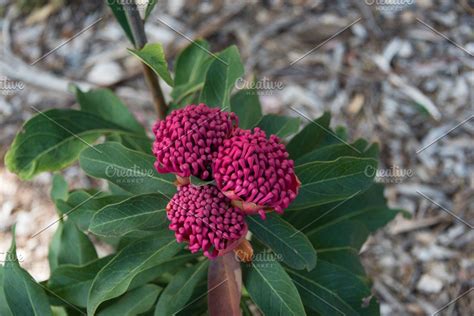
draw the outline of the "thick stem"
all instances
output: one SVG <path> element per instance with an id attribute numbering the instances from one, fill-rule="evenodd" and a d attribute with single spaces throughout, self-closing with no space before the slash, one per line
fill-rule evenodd
<path id="1" fill-rule="evenodd" d="M 226 254 L 218 257 L 210 262 L 208 273 L 208 310 L 210 316 L 218 316 L 222 315 L 231 316 L 237 316 L 241 315 L 240 305 L 242 285 L 242 273 L 239 260 L 238 262 L 233 252 L 230 252 Z"/>
<path id="2" fill-rule="evenodd" d="M 123 6 L 124 6 L 127 19 L 130 26 L 135 43 L 135 49 L 141 49 L 147 42 L 146 35 L 144 29 L 144 25 L 137 7 L 134 1 L 126 1 Z M 163 119 L 165 117 L 167 108 L 163 93 L 160 86 L 158 78 L 151 68 L 145 64 L 142 63 L 145 80 L 152 94 L 153 102 L 155 106 L 159 119 Z"/>

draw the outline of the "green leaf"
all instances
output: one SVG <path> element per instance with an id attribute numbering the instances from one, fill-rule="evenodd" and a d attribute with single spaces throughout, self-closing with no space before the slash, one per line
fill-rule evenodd
<path id="1" fill-rule="evenodd" d="M 53 271 L 48 282 L 48 288 L 54 293 L 69 303 L 82 307 L 87 307 L 87 301 L 88 293 L 91 287 L 93 280 L 98 272 L 112 259 L 112 256 L 108 256 L 93 261 L 81 266 L 71 265 L 62 265 Z"/>
<path id="2" fill-rule="evenodd" d="M 248 292 L 255 303 L 262 311 L 265 315 L 306 315 L 304 309 L 300 296 L 295 286 L 286 272 L 277 261 L 255 261 L 251 263 L 243 265 L 245 285 Z"/>
<path id="3" fill-rule="evenodd" d="M 194 41 L 184 49 L 181 52 L 177 57 L 175 65 L 175 89 L 180 86 L 190 84 L 195 84 L 200 82 L 204 82 L 207 67 L 203 67 L 204 62 L 209 59 L 212 58 L 207 51 L 209 50 L 209 46 L 208 42 L 202 39 Z M 209 67 L 210 62 L 208 62 Z"/>
<path id="4" fill-rule="evenodd" d="M 66 181 L 62 175 L 60 174 L 54 174 L 52 182 L 52 186 L 50 194 L 51 199 L 54 201 L 61 199 L 62 200 L 66 200 L 68 197 L 68 185 Z"/>
<path id="5" fill-rule="evenodd" d="M 96 140 L 101 134 L 114 132 L 121 133 L 130 133 L 115 124 L 89 113 L 70 109 L 54 109 L 45 112 L 41 112 L 26 122 L 16 137 L 5 157 L 5 163 L 10 171 L 16 173 L 23 179 L 30 179 L 39 172 L 46 171 L 53 171 L 61 169 L 72 163 L 84 148 L 90 146 L 90 143 Z"/>
<path id="6" fill-rule="evenodd" d="M 362 221 L 349 220 L 339 222 L 338 225 L 321 226 L 314 229 L 309 229 L 306 235 L 316 249 L 339 247 L 350 247 L 356 249 L 360 249 L 368 237 L 370 233 Z M 344 231 L 344 234 L 339 233 Z"/>
<path id="7" fill-rule="evenodd" d="M 266 220 L 262 220 L 259 216 L 247 216 L 247 223 L 251 231 L 255 237 L 272 249 L 274 253 L 282 257 L 283 261 L 289 266 L 296 269 L 303 269 L 312 270 L 316 265 L 316 252 L 307 237 L 301 232 L 277 215 L 271 213 L 267 215 Z"/>
<path id="8" fill-rule="evenodd" d="M 367 277 L 364 269 L 360 261 L 358 253 L 356 249 L 349 247 L 334 247 L 330 248 L 322 248 L 318 249 L 320 257 L 324 261 L 341 267 L 357 276 L 362 280 L 366 281 L 368 286 L 370 283 Z"/>
<path id="9" fill-rule="evenodd" d="M 296 159 L 309 152 L 314 149 L 319 147 L 324 139 L 327 135 L 325 134 L 330 134 L 337 135 L 329 129 L 330 118 L 330 114 L 326 112 L 319 118 L 311 122 L 307 125 L 296 135 L 291 139 L 286 148 L 290 155 L 291 159 Z"/>
<path id="10" fill-rule="evenodd" d="M 200 102 L 201 102 L 211 107 L 219 107 L 226 111 L 230 111 L 230 96 L 235 84 L 236 80 L 244 74 L 244 68 L 241 62 L 240 55 L 237 47 L 234 45 L 217 54 L 213 60 L 206 74 L 205 82 L 200 97 Z"/>
<path id="11" fill-rule="evenodd" d="M 256 89 L 244 89 L 239 91 L 231 97 L 231 111 L 237 114 L 239 118 L 239 127 L 243 129 L 250 129 L 256 126 L 262 117 L 262 111 L 260 102 L 257 93 Z"/>
<path id="12" fill-rule="evenodd" d="M 166 287 L 160 297 L 156 306 L 155 313 L 156 316 L 161 315 L 174 315 L 183 309 L 188 301 L 191 297 L 194 289 L 200 281 L 206 277 L 207 273 L 207 268 L 210 261 L 205 260 L 194 266 L 182 269 L 177 273 Z"/>
<path id="13" fill-rule="evenodd" d="M 91 232 L 97 235 L 108 236 L 114 236 L 119 237 L 136 230 L 158 230 L 167 226 L 166 206 L 169 202 L 169 198 L 158 193 L 135 196 L 118 203 L 107 206 L 98 211 L 93 217 L 89 228 Z"/>
<path id="14" fill-rule="evenodd" d="M 156 266 L 175 255 L 183 246 L 178 244 L 169 230 L 159 231 L 155 237 L 149 237 L 135 242 L 122 249 L 107 265 L 102 268 L 96 276 L 89 292 L 87 310 L 89 314 L 93 315 L 101 303 L 105 301 L 119 296 L 125 292 L 134 278 L 141 272 Z"/>
<path id="15" fill-rule="evenodd" d="M 154 168 L 155 157 L 147 154 L 129 149 L 118 143 L 111 142 L 97 145 L 93 148 L 89 148 L 83 151 L 80 156 L 80 164 L 82 169 L 89 175 L 93 177 L 105 179 L 115 184 L 126 191 L 136 194 L 151 193 L 159 192 L 170 197 L 177 191 L 174 184 L 175 177 L 171 174 L 158 174 Z"/>
<path id="16" fill-rule="evenodd" d="M 211 185 L 211 184 L 213 185 L 215 184 L 215 180 L 211 180 L 209 181 L 203 180 L 198 177 L 190 175 L 190 184 L 194 186 L 198 186 Z"/>
<path id="17" fill-rule="evenodd" d="M 367 189 L 372 183 L 373 176 L 366 175 L 367 168 L 376 168 L 377 164 L 376 160 L 369 158 L 342 157 L 333 161 L 316 161 L 297 166 L 295 172 L 302 183 L 297 197 L 289 207 L 294 210 L 308 208 L 318 205 L 343 200 L 360 193 Z"/>
<path id="18" fill-rule="evenodd" d="M 154 8 L 158 2 L 158 0 L 149 0 L 145 11 L 144 21 L 146 21 Z"/>
<path id="19" fill-rule="evenodd" d="M 330 203 L 301 210 L 291 211 L 285 212 L 284 217 L 298 229 L 303 231 L 312 240 L 315 247 L 336 238 L 335 242 L 344 245 L 348 242 L 354 245 L 362 244 L 369 233 L 383 226 L 395 217 L 399 210 L 389 209 L 386 205 L 386 201 L 383 195 L 383 186 L 378 184 L 373 184 L 369 189 L 343 201 Z M 350 226 L 347 221 L 356 226 L 348 227 L 346 233 L 342 235 L 336 232 L 341 229 L 341 225 Z M 358 229 L 362 232 L 357 233 Z"/>
<path id="20" fill-rule="evenodd" d="M 124 31 L 127 37 L 134 46 L 135 42 L 130 26 L 126 17 L 125 10 L 122 4 L 122 2 L 118 1 L 107 1 L 107 3 L 111 9 L 116 19 L 119 23 Z"/>
<path id="21" fill-rule="evenodd" d="M 14 315 L 12 314 L 7 302 L 6 299 L 3 287 L 3 282 L 5 270 L 3 266 L 0 265 L 0 315 L 5 316 L 10 316 Z"/>
<path id="22" fill-rule="evenodd" d="M 108 89 L 98 89 L 85 92 L 81 91 L 78 87 L 75 87 L 76 98 L 82 111 L 94 114 L 106 120 L 124 128 L 135 132 L 140 135 L 146 136 L 144 128 L 136 119 L 126 106 L 118 97 L 118 96 Z"/>
<path id="23" fill-rule="evenodd" d="M 350 261 L 342 263 L 333 263 L 336 258 L 330 258 L 334 255 L 330 252 L 323 252 L 318 261 L 317 267 L 313 270 L 309 272 L 305 271 L 295 271 L 289 270 L 289 273 L 297 287 L 303 301 L 306 306 L 319 313 L 325 315 L 379 315 L 378 306 L 374 299 L 371 299 L 368 306 L 363 303 L 372 296 L 370 288 L 367 280 L 353 272 L 360 272 L 360 265 L 355 255 L 348 252 L 338 259 L 345 259 Z M 349 264 L 354 264 L 353 269 Z"/>
<path id="24" fill-rule="evenodd" d="M 372 158 L 377 159 L 377 144 L 372 144 L 369 148 L 367 143 L 364 139 L 360 139 L 349 145 L 342 143 L 325 146 L 321 148 L 318 148 L 300 157 L 295 160 L 295 164 L 299 165 L 315 161 L 327 161 L 334 160 L 341 157 L 346 156 L 364 158 Z"/>
<path id="25" fill-rule="evenodd" d="M 174 107 L 177 108 L 187 105 L 190 101 L 188 97 L 192 97 L 192 94 L 202 89 L 208 68 L 213 60 L 213 58 L 209 53 L 209 44 L 204 40 L 198 39 L 185 48 L 177 57 L 175 67 L 175 85 L 171 94 L 172 97 L 177 106 Z"/>
<path id="26" fill-rule="evenodd" d="M 160 43 L 148 43 L 142 48 L 138 50 L 132 49 L 128 49 L 130 53 L 135 56 L 148 66 L 170 86 L 173 86 L 174 84 L 168 69 L 168 65 L 165 57 L 163 48 Z"/>
<path id="27" fill-rule="evenodd" d="M 119 298 L 111 302 L 111 305 L 98 312 L 97 316 L 114 316 L 119 315 L 128 316 L 132 316 L 144 313 L 151 309 L 155 302 L 162 288 L 156 285 L 152 284 L 148 284 L 130 291 L 125 294 Z"/>
<path id="28" fill-rule="evenodd" d="M 170 282 L 174 278 L 174 274 L 191 261 L 196 260 L 199 256 L 196 254 L 191 254 L 187 250 L 187 254 L 175 256 L 161 262 L 158 266 L 154 266 L 140 273 L 135 277 L 130 285 L 128 290 L 138 287 L 150 282 L 155 282 L 165 284 Z"/>
<path id="29" fill-rule="evenodd" d="M 81 231 L 87 231 L 93 215 L 100 209 L 108 205 L 120 202 L 129 197 L 128 196 L 118 195 L 110 195 L 104 196 L 102 192 L 97 192 L 94 194 L 81 190 L 71 192 L 67 200 L 67 201 L 60 200 L 56 202 L 57 207 L 62 214 L 68 216 L 68 220 L 72 220 L 78 227 Z"/>
<path id="30" fill-rule="evenodd" d="M 262 117 L 260 121 L 258 122 L 257 126 L 266 132 L 267 136 L 274 134 L 280 138 L 284 138 L 297 132 L 299 128 L 300 120 L 296 117 L 292 117 L 280 116 L 269 114 L 271 115 L 266 115 Z"/>
<path id="31" fill-rule="evenodd" d="M 58 223 L 58 226 L 51 240 L 48 251 L 48 259 L 50 270 L 50 272 L 52 272 L 59 266 L 59 262 L 58 258 L 61 245 L 61 239 L 63 228 L 63 223 L 61 219 Z"/>
<path id="32" fill-rule="evenodd" d="M 30 276 L 28 272 L 20 267 L 16 253 L 15 233 L 15 229 L 13 229 L 11 246 L 7 256 L 4 268 L 3 284 L 3 288 L 6 300 L 10 308 L 13 315 L 52 315 L 47 296 L 46 295 L 42 287 Z"/>
<path id="33" fill-rule="evenodd" d="M 94 260 L 97 259 L 97 254 L 93 244 L 85 234 L 79 230 L 73 221 L 68 219 L 69 220 L 64 221 L 64 226 L 61 231 L 60 245 L 58 255 L 58 265 L 69 264 L 82 265 Z"/>

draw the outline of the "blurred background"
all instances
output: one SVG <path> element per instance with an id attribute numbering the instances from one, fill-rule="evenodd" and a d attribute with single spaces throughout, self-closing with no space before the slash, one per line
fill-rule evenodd
<path id="1" fill-rule="evenodd" d="M 290 105 L 309 118 L 316 118 L 326 111 L 332 112 L 334 126 L 347 126 L 351 140 L 361 137 L 380 143 L 381 159 L 375 180 L 386 184 L 386 195 L 390 206 L 404 208 L 413 215 L 411 220 L 399 217 L 368 240 L 361 253 L 367 272 L 374 281 L 373 292 L 380 302 L 383 315 L 431 315 L 452 301 L 440 314 L 453 315 L 474 315 L 474 50 L 474 0 L 370 0 L 208 1 L 160 0 L 146 25 L 148 41 L 163 43 L 171 63 L 178 50 L 189 44 L 189 39 L 207 38 L 214 52 L 234 43 L 239 47 L 248 74 L 255 74 L 264 112 L 297 116 Z M 55 226 L 32 238 L 37 231 L 55 221 L 57 214 L 49 198 L 52 176 L 45 172 L 30 182 L 23 182 L 4 168 L 3 156 L 23 122 L 40 110 L 55 107 L 76 107 L 73 97 L 68 91 L 68 84 L 73 81 L 85 88 L 110 87 L 125 101 L 149 130 L 156 116 L 137 60 L 125 50 L 131 46 L 104 1 L 52 0 L 0 0 L 0 197 L 0 260 L 3 260 L 11 240 L 10 227 L 16 222 L 20 262 L 39 281 L 48 279 L 47 249 Z M 72 189 L 91 186 L 92 181 L 74 164 L 63 172 Z M 99 254 L 109 250 L 99 244 Z M 144 9 L 147 1 L 141 0 L 138 6 Z M 170 90 L 163 82 L 165 93 Z"/>

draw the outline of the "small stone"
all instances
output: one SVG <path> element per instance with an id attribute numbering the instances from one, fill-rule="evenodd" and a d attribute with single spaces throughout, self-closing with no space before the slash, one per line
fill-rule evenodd
<path id="1" fill-rule="evenodd" d="M 97 64 L 92 68 L 87 77 L 88 81 L 98 85 L 105 86 L 113 84 L 121 80 L 123 75 L 123 72 L 120 66 L 116 63 L 112 62 L 104 63 Z"/>
<path id="2" fill-rule="evenodd" d="M 417 285 L 417 289 L 423 292 L 428 293 L 436 293 L 440 292 L 443 287 L 443 283 L 438 279 L 431 276 L 427 274 L 423 274 Z"/>

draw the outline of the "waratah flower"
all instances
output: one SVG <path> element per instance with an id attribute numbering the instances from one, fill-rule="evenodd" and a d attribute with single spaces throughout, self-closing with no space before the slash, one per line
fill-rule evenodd
<path id="1" fill-rule="evenodd" d="M 267 210 L 274 210 L 281 214 L 296 197 L 300 183 L 294 172 L 294 162 L 290 159 L 285 147 L 276 135 L 272 135 L 267 139 L 265 132 L 256 127 L 253 132 L 248 130 L 236 129 L 232 137 L 224 141 L 218 152 L 217 157 L 213 162 L 212 171 L 218 188 L 239 207 L 247 214 L 259 213 L 263 219 Z"/>
<path id="2" fill-rule="evenodd" d="M 209 185 L 200 186 L 185 185 L 178 187 L 178 191 L 172 198 L 167 207 L 167 216 L 170 221 L 169 228 L 175 232 L 175 236 L 178 242 L 189 242 L 189 250 L 193 253 L 202 250 L 204 255 L 212 259 L 217 256 L 222 255 L 235 249 L 244 240 L 248 229 L 244 219 L 245 216 L 240 209 L 231 205 L 230 200 L 223 195 L 215 186 Z"/>
<path id="3" fill-rule="evenodd" d="M 182 109 L 175 110 L 163 120 L 157 122 L 153 128 L 155 139 L 153 146 L 153 152 L 157 159 L 155 163 L 155 167 L 159 173 L 173 173 L 180 177 L 188 177 L 192 175 L 205 179 L 210 178 L 210 165 L 213 158 L 216 154 L 218 147 L 222 145 L 223 141 L 230 136 L 233 130 L 238 125 L 238 117 L 233 113 L 223 112 L 219 109 L 215 108 L 210 108 L 203 104 L 196 105 L 190 105 Z"/>

